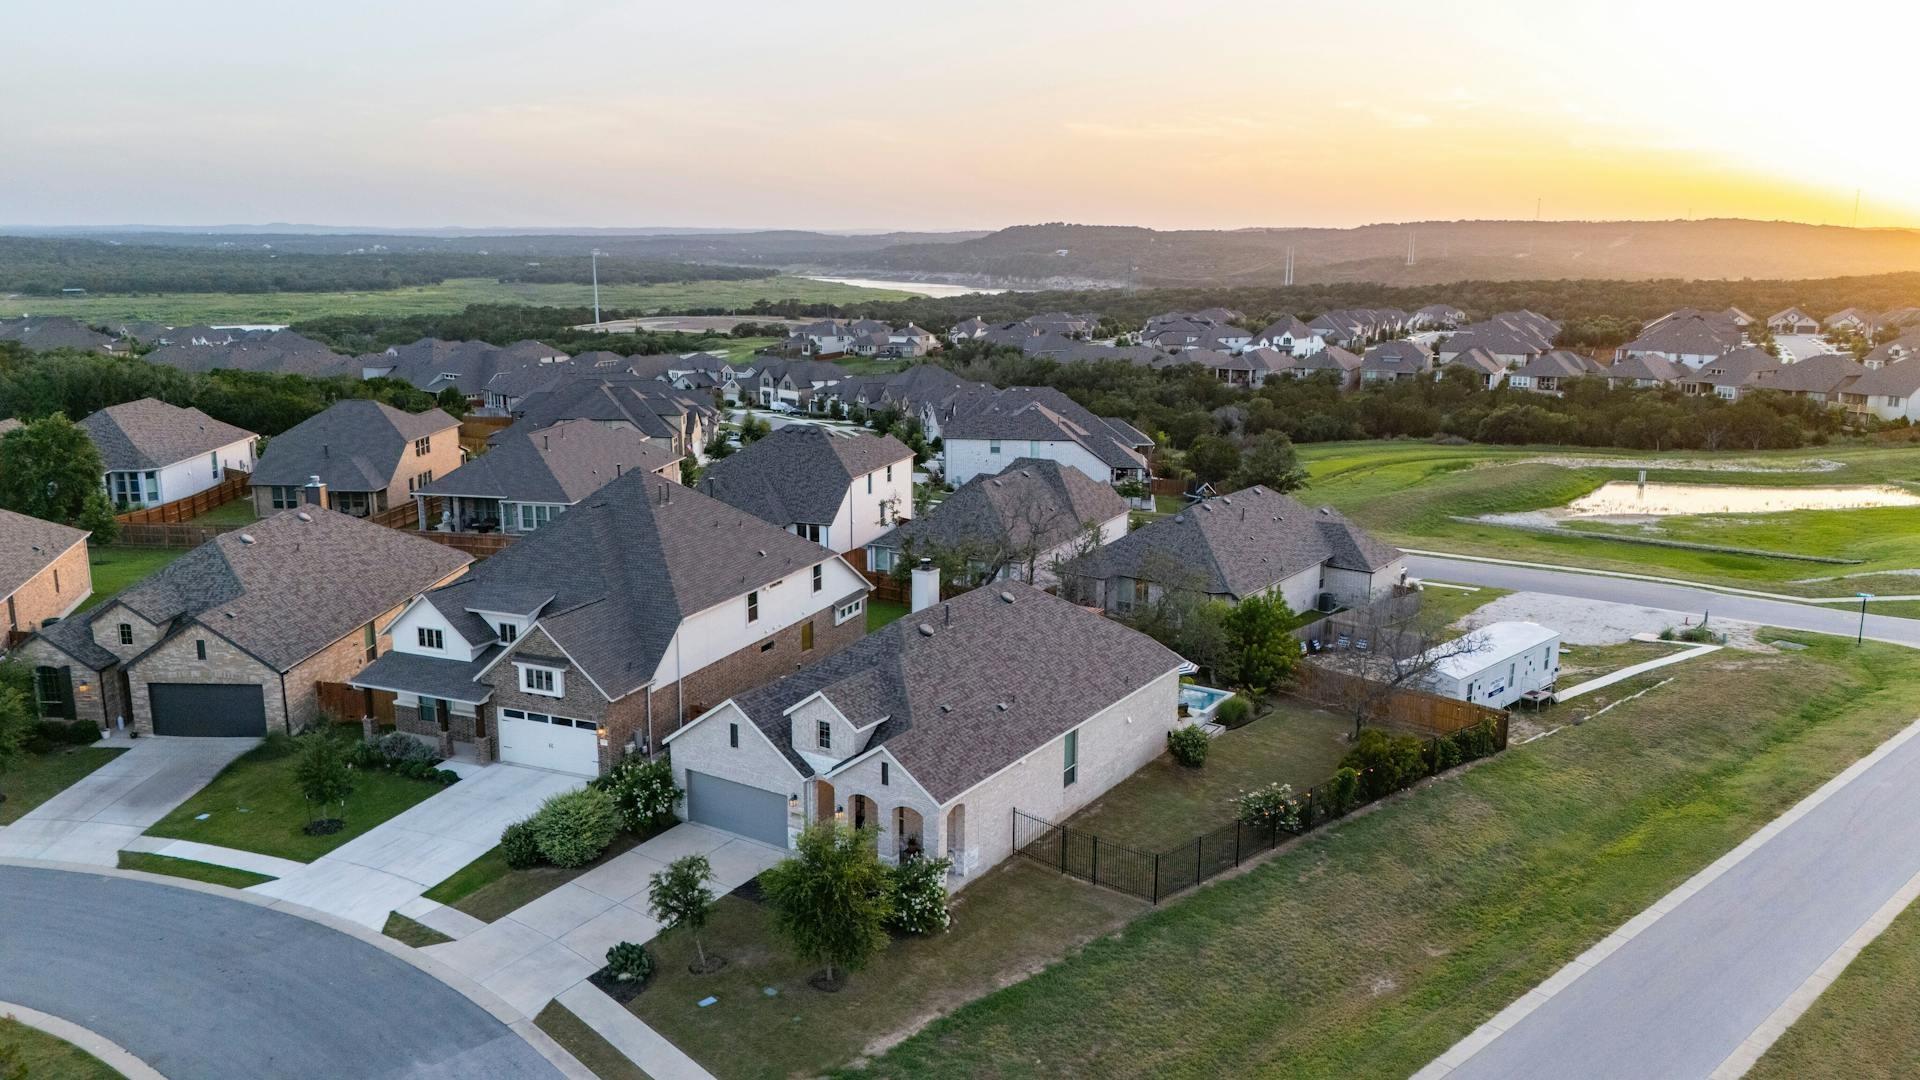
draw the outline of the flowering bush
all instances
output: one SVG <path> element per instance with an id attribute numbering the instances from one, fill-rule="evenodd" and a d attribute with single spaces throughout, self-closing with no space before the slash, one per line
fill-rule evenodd
<path id="1" fill-rule="evenodd" d="M 904 861 L 890 871 L 892 909 L 886 921 L 887 928 L 921 936 L 945 930 L 950 922 L 945 879 L 952 860 L 917 858 Z"/>
<path id="2" fill-rule="evenodd" d="M 1275 783 L 1263 788 L 1241 793 L 1236 800 L 1237 817 L 1241 822 L 1257 828 L 1286 828 L 1294 822 L 1296 808 L 1292 786 L 1281 783 Z"/>
<path id="3" fill-rule="evenodd" d="M 676 806 L 685 793 L 674 785 L 670 761 L 665 758 L 650 760 L 631 758 L 617 764 L 594 785 L 613 799 L 625 829 L 640 832 L 673 821 Z"/>

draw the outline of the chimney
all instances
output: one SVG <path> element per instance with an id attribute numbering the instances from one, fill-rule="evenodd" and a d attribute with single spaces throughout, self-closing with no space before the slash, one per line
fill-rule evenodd
<path id="1" fill-rule="evenodd" d="M 930 558 L 922 558 L 919 565 L 911 572 L 911 611 L 916 613 L 931 607 L 940 600 L 940 572 L 932 563 Z"/>
<path id="2" fill-rule="evenodd" d="M 315 506 L 323 509 L 329 506 L 327 485 L 321 481 L 317 475 L 311 475 L 304 489 L 304 500 L 307 505 Z"/>

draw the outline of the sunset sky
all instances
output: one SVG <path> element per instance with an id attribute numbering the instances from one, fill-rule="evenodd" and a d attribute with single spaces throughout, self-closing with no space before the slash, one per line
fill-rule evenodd
<path id="1" fill-rule="evenodd" d="M 1178 227 L 1325 225 L 1442 218 L 1532 218 L 1588 218 L 1761 217 L 1848 225 L 1859 188 L 1861 226 L 1920 226 L 1920 141 L 1913 138 L 1915 5 L 1836 0 L 1821 4 L 1451 2 L 1306 4 L 1255 0 L 994 0 L 942 5 L 856 0 L 666 3 L 337 0 L 324 4 L 92 2 L 11 7 L 0 81 L 0 224 L 288 222 L 373 225 L 981 228 L 1048 220 Z"/>

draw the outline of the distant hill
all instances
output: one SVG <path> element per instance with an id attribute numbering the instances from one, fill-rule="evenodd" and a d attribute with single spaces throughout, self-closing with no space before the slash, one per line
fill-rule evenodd
<path id="1" fill-rule="evenodd" d="M 840 252 L 822 261 L 843 270 L 883 275 L 950 275 L 1019 284 L 1185 286 L 1281 283 L 1289 247 L 1293 248 L 1295 284 L 1362 282 L 1415 285 L 1468 280 L 1813 278 L 1920 270 L 1920 231 L 1851 228 L 1732 219 L 1692 221 L 1594 222 L 1455 221 L 1373 225 L 1350 229 L 1276 229 L 1161 231 L 1135 227 L 1050 224 L 1013 227 L 960 243 L 902 243 L 860 253 Z M 1415 261 L 1407 265 L 1409 236 L 1413 238 Z"/>

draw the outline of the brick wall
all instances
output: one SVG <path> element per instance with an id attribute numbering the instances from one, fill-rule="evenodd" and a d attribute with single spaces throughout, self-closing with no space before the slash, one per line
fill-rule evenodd
<path id="1" fill-rule="evenodd" d="M 679 686 L 669 684 L 653 692 L 653 733 L 649 746 L 656 749 L 667 734 L 731 697 L 764 685 L 833 654 L 859 640 L 865 633 L 865 617 L 861 614 L 835 627 L 832 608 L 828 608 L 690 674 Z M 814 627 L 814 648 L 801 650 L 801 627 L 810 622 Z M 684 690 L 684 719 L 680 712 Z"/>
<path id="2" fill-rule="evenodd" d="M 118 677 L 114 670 L 103 673 L 92 672 L 66 654 L 42 639 L 32 639 L 13 651 L 12 656 L 31 668 L 45 667 L 68 668 L 73 691 L 76 719 L 95 721 L 102 729 L 112 729 L 114 718 L 124 710 L 117 692 Z M 30 708 L 38 704 L 29 700 Z"/>
<path id="3" fill-rule="evenodd" d="M 131 659 L 157 644 L 162 636 L 162 627 L 149 622 L 118 603 L 110 607 L 89 613 L 92 620 L 89 626 L 95 643 L 124 661 Z M 122 644 L 117 629 L 124 623 L 130 628 L 132 640 L 130 644 Z"/>
<path id="4" fill-rule="evenodd" d="M 189 626 L 128 668 L 132 697 L 130 722 L 142 735 L 154 732 L 148 683 L 255 684 L 262 686 L 268 732 L 299 730 L 289 727 L 280 674 L 225 640 L 196 626 Z M 207 659 L 197 659 L 195 641 L 206 642 Z"/>
<path id="5" fill-rule="evenodd" d="M 75 545 L 12 594 L 14 617 L 22 632 L 38 629 L 45 619 L 64 616 L 91 592 L 91 578 L 87 544 L 83 541 Z M 0 631 L 8 628 L 1 622 Z"/>

